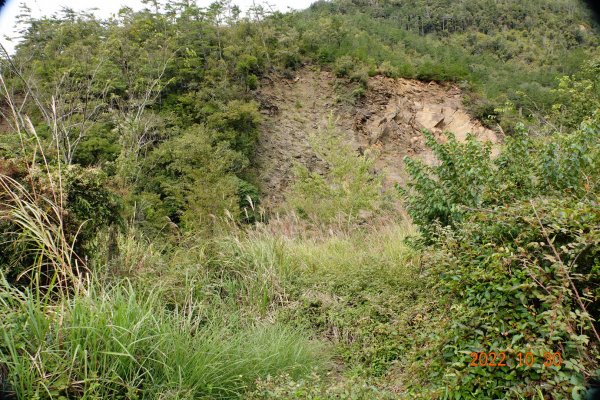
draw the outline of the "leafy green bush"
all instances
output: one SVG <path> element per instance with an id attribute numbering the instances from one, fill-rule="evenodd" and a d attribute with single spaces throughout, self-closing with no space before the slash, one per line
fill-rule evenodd
<path id="1" fill-rule="evenodd" d="M 241 148 L 250 145 L 252 139 L 239 139 L 245 144 L 239 143 L 240 151 L 234 150 L 228 140 L 236 137 L 232 129 L 242 129 L 253 122 L 247 121 L 243 111 L 241 115 L 231 110 L 230 118 L 218 113 L 222 120 L 213 123 L 223 127 L 223 131 L 218 132 L 202 126 L 192 126 L 179 136 L 164 142 L 145 158 L 143 165 L 144 180 L 139 184 L 140 198 L 151 201 L 138 218 L 145 228 L 161 231 L 170 221 L 188 229 L 209 234 L 215 223 L 213 217 L 222 217 L 228 212 L 242 220 L 247 219 L 242 212 L 242 207 L 247 207 L 247 195 L 256 197 L 251 186 L 236 176 L 241 173 L 248 164 L 248 160 L 241 152 Z"/>
<path id="2" fill-rule="evenodd" d="M 207 127 L 214 130 L 213 139 L 216 142 L 226 142 L 234 150 L 238 151 L 248 158 L 252 156 L 254 148 L 258 135 L 258 126 L 261 120 L 261 116 L 258 111 L 258 104 L 255 102 L 245 102 L 237 100 L 233 100 L 217 111 L 212 114 L 207 120 Z"/>
<path id="3" fill-rule="evenodd" d="M 549 198 L 474 211 L 452 231 L 442 231 L 436 242 L 437 251 L 426 261 L 432 272 L 442 277 L 444 289 L 454 305 L 449 329 L 443 336 L 443 344 L 436 350 L 438 362 L 434 374 L 444 374 L 448 394 L 454 395 L 517 398 L 518 394 L 530 399 L 538 390 L 555 398 L 581 398 L 585 377 L 594 371 L 598 354 L 598 338 L 594 334 L 593 320 L 599 316 L 597 307 L 599 274 L 600 234 L 597 208 L 592 201 L 574 202 L 572 198 L 562 199 Z M 506 352 L 508 368 L 470 367 L 470 352 Z M 564 361 L 560 368 L 543 366 L 546 352 L 560 352 Z M 518 366 L 517 353 L 533 352 L 536 360 L 532 367 Z M 586 309 L 581 308 L 579 296 Z"/>
<path id="4" fill-rule="evenodd" d="M 598 334 L 600 265 L 600 213 L 598 207 L 600 172 L 600 122 L 597 114 L 572 134 L 538 138 L 526 137 L 522 127 L 517 130 L 518 134 L 508 138 L 499 157 L 491 157 L 489 148 L 470 139 L 461 144 L 452 138 L 446 143 L 438 143 L 427 133 L 428 141 L 439 161 L 434 167 L 407 160 L 411 181 L 406 196 L 409 211 L 429 242 L 425 263 L 430 274 L 441 277 L 440 289 L 452 306 L 449 326 L 437 339 L 437 346 L 422 357 L 433 359 L 424 372 L 435 393 L 446 398 L 530 398 L 540 395 L 557 399 L 582 398 L 585 382 L 598 366 L 600 339 Z M 472 352 L 506 353 L 508 367 L 469 366 Z M 543 365 L 546 352 L 561 352 L 563 361 L 560 367 Z M 518 366 L 517 354 L 531 352 L 536 360 L 532 366 Z M 415 392 L 427 396 L 418 388 Z"/>
<path id="5" fill-rule="evenodd" d="M 468 137 L 466 143 L 459 143 L 451 133 L 447 143 L 443 144 L 436 141 L 431 133 L 425 131 L 426 143 L 433 151 L 436 157 L 440 160 L 439 164 L 431 166 L 423 162 L 406 157 L 405 162 L 411 179 L 408 185 L 409 191 L 401 190 L 405 195 L 407 208 L 415 223 L 423 230 L 426 235 L 430 234 L 430 225 L 436 220 L 443 226 L 452 225 L 455 220 L 459 220 L 461 215 L 460 205 L 472 207 L 480 206 L 485 203 L 487 199 L 496 197 L 491 193 L 487 193 L 491 188 L 493 180 L 493 163 L 490 158 L 491 148 L 489 144 L 482 144 L 472 137 Z"/>
<path id="6" fill-rule="evenodd" d="M 407 169 L 411 177 L 406 189 L 399 188 L 405 196 L 408 211 L 428 239 L 431 235 L 432 224 L 436 222 L 443 226 L 455 226 L 470 209 L 505 204 L 543 194 L 562 192 L 579 197 L 584 196 L 597 189 L 599 178 L 596 170 L 600 164 L 600 139 L 598 135 L 600 114 L 593 120 L 588 120 L 576 133 L 555 135 L 548 139 L 535 139 L 528 135 L 523 125 L 518 126 L 514 135 L 507 137 L 501 154 L 495 158 L 491 156 L 491 144 L 479 142 L 471 136 L 463 143 L 458 142 L 450 133 L 447 143 L 438 143 L 429 132 L 425 132 L 426 142 L 440 163 L 428 165 L 421 161 L 405 158 Z"/>
<path id="7" fill-rule="evenodd" d="M 122 225 L 121 213 L 121 205 L 115 194 L 107 187 L 108 177 L 101 169 L 82 168 L 75 165 L 66 169 L 63 176 L 66 195 L 66 208 L 71 217 L 69 230 L 78 232 L 76 245 L 74 249 L 76 253 L 90 256 L 97 243 L 94 242 L 99 231 L 112 225 Z"/>
<path id="8" fill-rule="evenodd" d="M 555 90 L 557 97 L 557 101 L 552 108 L 552 114 L 557 123 L 562 125 L 568 129 L 572 129 L 577 128 L 579 123 L 586 117 L 600 108 L 600 57 L 596 57 L 587 61 L 577 73 L 572 76 L 562 76 L 559 80 L 558 86 Z"/>

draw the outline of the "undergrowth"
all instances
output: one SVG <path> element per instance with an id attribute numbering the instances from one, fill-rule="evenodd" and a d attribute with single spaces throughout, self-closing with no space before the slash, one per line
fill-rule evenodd
<path id="1" fill-rule="evenodd" d="M 7 394 L 15 393 L 18 398 L 72 398 L 157 399 L 236 398 L 253 385 L 256 379 L 285 372 L 297 376 L 320 364 L 317 353 L 318 347 L 310 342 L 303 333 L 282 323 L 246 323 L 236 314 L 223 315 L 193 300 L 172 310 L 166 310 L 161 302 L 161 292 L 136 289 L 125 281 L 113 286 L 93 284 L 86 295 L 77 295 L 70 299 L 51 301 L 35 292 L 10 288 L 5 281 L 0 288 L 1 316 L 3 335 L 0 341 L 0 361 L 9 372 L 1 379 L 8 387 Z"/>
<path id="2" fill-rule="evenodd" d="M 425 240 L 424 268 L 439 276 L 441 293 L 453 306 L 449 314 L 452 322 L 433 348 L 421 356 L 431 361 L 428 367 L 423 362 L 420 373 L 436 383 L 425 388 L 414 384 L 411 391 L 426 398 L 531 398 L 538 395 L 555 399 L 579 399 L 584 397 L 585 389 L 597 376 L 600 339 L 598 322 L 600 231 L 598 199 L 600 155 L 600 114 L 596 113 L 584 121 L 578 130 L 567 134 L 557 134 L 549 138 L 526 135 L 522 127 L 507 140 L 499 156 L 492 158 L 489 149 L 470 138 L 463 144 L 451 138 L 447 143 L 438 142 L 427 133 L 428 142 L 441 163 L 430 166 L 408 159 L 411 181 L 405 193 L 409 212 L 419 226 Z M 477 361 L 473 367 L 471 353 L 487 353 L 506 354 L 507 367 L 488 366 L 486 362 Z M 563 361 L 555 365 L 544 365 L 546 353 L 559 353 Z M 530 365 L 518 363 L 518 354 L 532 353 Z"/>
<path id="3" fill-rule="evenodd" d="M 418 33 L 402 34 L 390 42 L 409 46 L 386 63 L 394 47 L 373 45 L 368 34 L 356 34 L 354 21 L 374 33 L 397 23 L 396 18 L 371 20 L 353 7 L 333 19 L 326 10 L 345 3 L 319 2 L 296 25 L 305 37 L 294 47 L 282 36 L 281 47 L 269 56 L 269 28 L 286 21 L 279 14 L 256 25 L 233 17 L 226 28 L 220 19 L 227 9 L 222 1 L 208 14 L 192 5 L 173 5 L 171 20 L 158 13 L 125 11 L 112 22 L 55 19 L 30 30 L 16 60 L 35 70 L 20 69 L 8 58 L 9 86 L 1 79 L 9 133 L 1 151 L 12 159 L 0 162 L 0 397 L 27 399 L 265 399 L 528 398 L 577 399 L 598 372 L 600 237 L 599 228 L 600 115 L 597 106 L 597 62 L 589 63 L 578 76 L 562 79 L 555 94 L 562 100 L 551 109 L 552 95 L 537 113 L 506 103 L 500 126 L 551 112 L 543 132 L 557 132 L 551 136 L 537 136 L 520 123 L 510 129 L 499 155 L 492 156 L 492 148 L 469 137 L 465 143 L 425 136 L 438 162 L 432 165 L 407 159 L 410 183 L 400 191 L 418 232 L 395 207 L 396 196 L 385 190 L 369 153 L 360 156 L 331 129 L 312 139 L 311 146 L 326 168 L 318 172 L 298 165 L 281 218 L 273 218 L 265 225 L 255 207 L 259 199 L 248 170 L 262 117 L 252 97 L 261 76 L 285 59 L 285 68 L 298 68 L 305 57 L 332 66 L 336 75 L 352 83 L 348 90 L 338 87 L 339 101 L 353 102 L 363 96 L 368 76 L 376 73 L 436 80 L 479 80 L 500 63 L 459 64 L 464 46 L 432 42 L 421 25 Z M 542 68 L 514 75 L 520 64 L 513 65 L 488 82 L 494 102 L 470 104 L 493 126 L 500 114 L 493 108 L 511 85 L 542 74 Z M 65 40 L 65 26 L 89 42 L 83 47 L 69 45 L 42 64 L 37 54 L 44 48 Z M 505 352 L 510 359 L 508 368 L 469 364 L 472 353 Z M 538 360 L 526 367 L 514 365 L 517 352 L 530 352 Z M 561 353 L 561 365 L 543 366 L 546 352 Z M 549 90 L 538 83 L 530 89 L 540 97 Z M 231 46 L 240 36 L 250 39 L 247 46 Z M 146 44 L 130 41 L 129 34 L 150 39 Z M 392 8 L 370 7 L 390 18 Z M 592 50 L 596 40 L 578 32 Z M 45 94 L 35 93 L 29 82 L 40 84 Z M 419 56 L 414 65 L 405 63 L 406 56 Z M 113 43 L 132 43 L 128 52 Z M 358 51 L 349 51 L 348 43 L 359 43 Z M 33 113 L 35 124 L 21 112 Z M 14 93 L 25 96 L 18 105 Z"/>

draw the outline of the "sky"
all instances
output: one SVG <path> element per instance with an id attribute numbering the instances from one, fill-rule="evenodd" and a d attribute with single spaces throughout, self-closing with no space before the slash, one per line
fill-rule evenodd
<path id="1" fill-rule="evenodd" d="M 97 8 L 94 12 L 98 17 L 107 17 L 116 12 L 125 5 L 135 9 L 143 8 L 143 3 L 139 0 L 60 0 L 56 1 L 52 0 L 8 0 L 8 4 L 0 11 L 0 41 L 7 49 L 10 54 L 14 51 L 15 42 L 6 41 L 5 36 L 13 37 L 16 36 L 15 28 L 16 22 L 16 18 L 20 11 L 20 4 L 25 3 L 32 11 L 33 17 L 49 16 L 57 12 L 63 7 L 67 7 L 77 10 Z M 268 0 L 267 3 L 277 10 L 281 11 L 285 11 L 289 8 L 296 9 L 303 9 L 308 7 L 314 0 Z M 233 0 L 232 3 L 238 5 L 243 10 L 252 5 L 253 0 Z M 208 6 L 212 1 L 210 0 L 197 0 L 198 6 Z M 257 4 L 263 1 L 256 0 Z"/>

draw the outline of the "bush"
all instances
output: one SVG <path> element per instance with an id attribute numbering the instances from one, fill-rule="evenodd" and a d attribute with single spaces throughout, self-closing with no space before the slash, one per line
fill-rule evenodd
<path id="1" fill-rule="evenodd" d="M 472 137 L 468 137 L 465 143 L 458 142 L 453 135 L 449 135 L 448 142 L 444 144 L 437 142 L 431 133 L 425 131 L 426 143 L 433 151 L 435 155 L 439 160 L 439 164 L 431 166 L 423 162 L 406 157 L 405 162 L 411 178 L 408 184 L 408 191 L 400 189 L 405 196 L 407 208 L 414 221 L 422 230 L 427 239 L 431 236 L 432 223 L 437 222 L 443 226 L 453 225 L 456 220 L 460 220 L 462 212 L 459 206 L 477 207 L 483 205 L 491 198 L 495 198 L 495 193 L 490 193 L 494 180 L 493 162 L 490 157 L 491 149 L 490 144 L 482 144 Z"/>
<path id="2" fill-rule="evenodd" d="M 361 89 L 365 89 L 368 85 L 368 81 L 369 77 L 367 68 L 363 67 L 364 68 L 359 68 L 354 70 L 350 75 L 350 80 L 359 84 Z"/>
<path id="3" fill-rule="evenodd" d="M 354 69 L 356 64 L 356 60 L 355 60 L 350 56 L 343 56 L 336 59 L 333 69 L 336 76 L 342 78 L 349 77 L 351 73 Z"/>
<path id="4" fill-rule="evenodd" d="M 429 272 L 441 279 L 440 289 L 452 306 L 449 326 L 439 337 L 436 346 L 425 357 L 433 359 L 424 373 L 433 384 L 434 392 L 449 398 L 530 398 L 537 395 L 557 399 L 582 398 L 586 379 L 598 366 L 600 339 L 597 320 L 600 316 L 598 285 L 600 281 L 600 215 L 597 204 L 600 174 L 600 126 L 597 115 L 572 134 L 541 138 L 527 137 L 522 127 L 506 142 L 500 155 L 492 159 L 489 147 L 476 143 L 472 137 L 465 143 L 459 143 L 451 137 L 447 144 L 437 143 L 429 133 L 426 138 L 440 162 L 432 167 L 407 159 L 411 180 L 405 193 L 409 211 L 430 245 L 425 263 Z M 508 362 L 507 368 L 469 367 L 472 352 L 505 352 Z M 547 353 L 561 352 L 563 361 L 560 367 L 542 365 Z M 531 352 L 536 360 L 531 367 L 518 366 L 517 354 Z M 414 390 L 424 395 L 419 387 Z"/>
<path id="5" fill-rule="evenodd" d="M 591 120 L 575 133 L 552 136 L 552 140 L 534 139 L 527 134 L 523 125 L 518 126 L 515 134 L 507 138 L 502 153 L 496 158 L 492 158 L 490 144 L 480 143 L 471 136 L 463 143 L 458 142 L 450 133 L 447 143 L 438 143 L 429 132 L 425 132 L 426 142 L 440 162 L 435 165 L 427 165 L 421 161 L 404 158 L 411 178 L 406 189 L 400 189 L 404 193 L 408 211 L 427 238 L 431 238 L 431 229 L 434 222 L 444 226 L 454 226 L 471 209 L 505 204 L 539 195 L 562 192 L 579 197 L 585 196 L 599 187 L 597 169 L 600 164 L 600 122 Z"/>
<path id="6" fill-rule="evenodd" d="M 390 62 L 388 61 L 383 61 L 385 62 L 381 63 L 377 69 L 377 73 L 389 78 L 395 78 L 397 77 L 397 73 L 396 73 L 394 68 Z"/>
<path id="7" fill-rule="evenodd" d="M 472 213 L 452 231 L 440 231 L 436 244 L 437 251 L 425 263 L 443 279 L 443 289 L 455 305 L 447 332 L 443 336 L 443 343 L 436 351 L 439 363 L 436 367 L 445 374 L 444 385 L 449 393 L 494 398 L 518 398 L 517 394 L 529 398 L 539 391 L 555 399 L 577 398 L 576 393 L 582 394 L 585 378 L 597 368 L 598 342 L 592 327 L 592 318 L 598 318 L 597 286 L 600 281 L 600 265 L 597 260 L 600 253 L 600 221 L 593 202 L 546 198 L 533 202 L 523 201 L 510 205 L 484 209 Z M 469 366 L 471 352 L 491 352 L 506 352 L 508 368 L 474 368 Z M 546 352 L 560 352 L 564 361 L 560 368 L 543 366 Z M 517 354 L 531 351 L 537 360 L 531 368 L 518 366 Z M 578 301 L 578 295 L 582 296 L 587 310 L 582 309 Z"/>

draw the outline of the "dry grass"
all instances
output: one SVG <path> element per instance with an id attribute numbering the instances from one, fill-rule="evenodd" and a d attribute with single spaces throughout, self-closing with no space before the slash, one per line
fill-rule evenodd
<path id="1" fill-rule="evenodd" d="M 18 106 L 6 85 L 3 77 L 0 73 L 0 85 L 4 99 L 11 114 L 11 127 L 19 135 L 22 154 L 30 154 L 30 160 L 24 162 L 28 182 L 25 184 L 6 174 L 0 173 L 0 220 L 5 222 L 12 228 L 10 245 L 19 252 L 23 258 L 34 261 L 18 274 L 17 279 L 27 276 L 30 281 L 39 287 L 55 287 L 61 290 L 74 289 L 79 292 L 85 290 L 83 278 L 87 269 L 85 262 L 73 251 L 79 230 L 70 238 L 65 229 L 65 194 L 62 175 L 64 167 L 58 157 L 54 164 L 50 164 L 39 136 L 29 118 L 21 112 L 22 107 Z M 57 119 L 54 106 L 52 119 L 55 130 Z M 48 187 L 42 187 L 41 182 L 46 182 Z M 28 144 L 33 142 L 33 148 Z"/>

